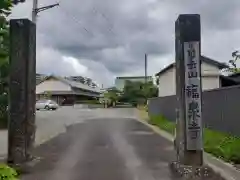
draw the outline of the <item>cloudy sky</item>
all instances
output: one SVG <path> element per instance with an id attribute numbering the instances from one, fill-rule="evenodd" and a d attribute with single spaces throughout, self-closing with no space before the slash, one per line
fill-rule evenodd
<path id="1" fill-rule="evenodd" d="M 115 76 L 136 75 L 144 75 L 144 53 L 149 53 L 148 64 L 148 74 L 153 75 L 165 66 L 174 61 L 174 23 L 180 13 L 197 13 L 201 15 L 202 31 L 202 54 L 209 57 L 222 62 L 227 62 L 231 57 L 231 53 L 235 50 L 240 50 L 240 1 L 238 0 L 174 0 L 58 0 L 39 0 L 39 6 L 48 5 L 52 3 L 60 2 L 60 6 L 50 10 L 39 13 L 37 28 L 37 71 L 41 73 L 63 75 L 81 75 L 90 77 L 99 83 L 108 86 L 113 85 Z M 26 0 L 26 3 L 18 5 L 13 9 L 12 18 L 30 18 L 31 14 L 32 0 Z"/>

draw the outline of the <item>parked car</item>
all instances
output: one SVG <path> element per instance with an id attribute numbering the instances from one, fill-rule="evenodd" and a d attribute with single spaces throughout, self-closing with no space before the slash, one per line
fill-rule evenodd
<path id="1" fill-rule="evenodd" d="M 36 110 L 44 109 L 47 110 L 55 110 L 59 108 L 59 106 L 55 101 L 51 100 L 38 100 L 36 103 Z"/>

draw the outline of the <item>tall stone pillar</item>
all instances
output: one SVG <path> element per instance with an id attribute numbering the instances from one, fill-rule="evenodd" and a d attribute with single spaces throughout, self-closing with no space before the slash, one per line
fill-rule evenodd
<path id="1" fill-rule="evenodd" d="M 31 157 L 31 151 L 33 147 L 34 143 L 35 133 L 35 107 L 36 97 L 35 93 L 36 83 L 36 27 L 34 23 L 27 19 L 14 19 L 10 21 L 10 65 L 9 88 L 9 116 L 8 139 L 8 163 L 18 165 L 20 165 L 28 161 Z"/>

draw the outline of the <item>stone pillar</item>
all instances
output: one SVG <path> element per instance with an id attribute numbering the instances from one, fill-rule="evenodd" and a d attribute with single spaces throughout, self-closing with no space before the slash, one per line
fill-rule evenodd
<path id="1" fill-rule="evenodd" d="M 182 176 L 186 179 L 200 179 L 204 176 L 208 175 L 209 169 L 208 167 L 204 167 L 203 160 L 203 143 L 202 112 L 202 96 L 201 73 L 201 40 L 200 19 L 200 15 L 194 14 L 186 14 L 179 16 L 175 24 L 175 47 L 176 57 L 175 55 L 176 63 L 176 94 L 177 98 L 176 121 L 176 129 L 175 146 L 177 154 L 177 161 L 172 163 L 170 167 L 178 175 Z"/>
<path id="2" fill-rule="evenodd" d="M 202 112 L 201 110 L 202 102 L 201 73 L 201 65 L 200 61 L 201 49 L 201 40 L 200 19 L 200 15 L 180 15 L 176 22 L 175 27 L 176 35 L 175 44 L 176 50 L 176 81 L 177 103 L 177 130 L 178 154 L 178 159 L 181 164 L 190 165 L 196 165 L 201 166 L 203 163 L 203 153 L 202 130 Z"/>
<path id="3" fill-rule="evenodd" d="M 27 19 L 15 19 L 10 21 L 10 59 L 9 92 L 9 116 L 8 139 L 8 163 L 16 165 L 20 165 L 30 160 L 31 156 L 31 149 L 33 148 L 35 136 L 35 110 L 36 96 L 35 92 L 36 84 L 36 27 L 34 23 Z"/>

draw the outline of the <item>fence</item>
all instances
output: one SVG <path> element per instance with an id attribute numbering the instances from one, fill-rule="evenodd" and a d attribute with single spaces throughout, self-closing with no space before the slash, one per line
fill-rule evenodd
<path id="1" fill-rule="evenodd" d="M 203 114 L 203 123 L 205 127 L 216 130 L 233 134 L 233 135 L 240 136 L 240 85 L 216 89 L 203 92 L 203 104 L 202 108 Z M 176 117 L 176 112 L 175 114 L 176 106 L 176 96 L 176 95 L 163 97 L 153 98 L 149 100 L 149 111 L 150 115 L 157 115 L 161 114 L 171 121 L 175 121 Z"/>

